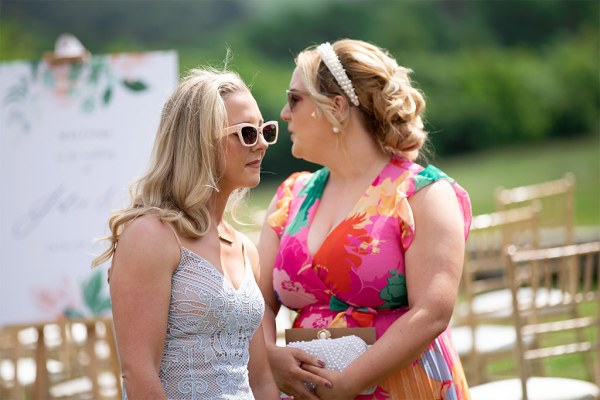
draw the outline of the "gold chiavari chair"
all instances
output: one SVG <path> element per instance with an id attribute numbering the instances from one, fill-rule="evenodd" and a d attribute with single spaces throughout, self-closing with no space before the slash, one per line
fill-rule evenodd
<path id="1" fill-rule="evenodd" d="M 566 173 L 562 178 L 550 181 L 509 188 L 500 187 L 496 189 L 495 194 L 496 209 L 500 211 L 523 206 L 536 202 L 540 203 L 539 224 L 541 230 L 540 247 L 548 247 L 575 243 L 574 215 L 575 201 L 575 176 L 571 173 Z"/>
<path id="2" fill-rule="evenodd" d="M 524 207 L 478 215 L 473 218 L 466 250 L 461 286 L 461 301 L 457 309 L 452 335 L 468 375 L 469 383 L 474 384 L 482 383 L 488 379 L 486 366 L 489 361 L 503 357 L 510 357 L 515 347 L 516 335 L 513 327 L 508 323 L 511 312 L 511 302 L 510 291 L 506 274 L 507 270 L 504 249 L 510 245 L 525 249 L 538 248 L 538 229 L 537 216 L 540 208 L 536 203 Z"/>
<path id="3" fill-rule="evenodd" d="M 600 241 L 533 250 L 520 251 L 510 247 L 508 254 L 513 310 L 513 319 L 517 334 L 517 346 L 515 354 L 519 372 L 515 378 L 490 382 L 471 388 L 472 400 L 490 400 L 579 399 L 594 400 L 600 397 L 600 297 L 599 285 L 600 269 Z M 534 293 L 558 289 L 561 296 L 533 302 L 519 297 L 519 291 L 525 288 Z M 559 377 L 548 360 L 569 357 L 567 370 L 575 376 Z M 536 340 L 528 342 L 524 340 L 526 335 L 534 335 Z M 534 373 L 534 367 L 541 363 L 543 368 L 536 368 Z"/>
<path id="4" fill-rule="evenodd" d="M 121 399 L 121 385 L 120 368 L 112 324 L 112 318 L 100 318 L 71 320 L 63 319 L 57 321 L 24 325 L 13 325 L 4 327 L 0 336 L 0 368 L 4 365 L 5 374 L 0 376 L 1 399 L 22 399 L 26 398 L 37 399 Z"/>

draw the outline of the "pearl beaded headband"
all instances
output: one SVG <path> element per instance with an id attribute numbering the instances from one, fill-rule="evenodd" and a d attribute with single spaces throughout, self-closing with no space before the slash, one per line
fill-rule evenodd
<path id="1" fill-rule="evenodd" d="M 316 50 L 319 56 L 332 74 L 337 82 L 346 94 L 354 106 L 358 107 L 360 103 L 353 86 L 333 48 L 329 42 L 327 42 L 318 46 Z"/>

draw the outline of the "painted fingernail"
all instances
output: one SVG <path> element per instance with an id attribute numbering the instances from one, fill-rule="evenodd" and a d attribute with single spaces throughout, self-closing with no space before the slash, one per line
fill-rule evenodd
<path id="1" fill-rule="evenodd" d="M 318 364 L 322 367 L 326 366 L 325 365 L 325 362 L 321 360 L 318 360 Z"/>
<path id="2" fill-rule="evenodd" d="M 331 383 L 327 382 L 323 385 L 326 385 L 324 386 L 330 389 L 333 387 Z"/>

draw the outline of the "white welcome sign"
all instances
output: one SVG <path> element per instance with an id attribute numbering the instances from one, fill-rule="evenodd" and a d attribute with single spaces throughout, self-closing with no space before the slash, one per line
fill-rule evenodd
<path id="1" fill-rule="evenodd" d="M 42 61 L 30 62 L 17 61 L 0 63 L 0 325 L 49 321 L 65 315 L 87 317 L 110 311 L 106 279 L 106 266 L 92 270 L 89 262 L 107 246 L 93 241 L 107 233 L 107 221 L 111 211 L 128 203 L 128 186 L 146 169 L 163 103 L 178 82 L 177 54 L 171 51 L 95 56 L 80 64 L 74 63 L 51 66 Z"/>

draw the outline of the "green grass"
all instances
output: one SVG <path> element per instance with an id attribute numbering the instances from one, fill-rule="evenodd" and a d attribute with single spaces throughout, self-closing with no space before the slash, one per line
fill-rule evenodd
<path id="1" fill-rule="evenodd" d="M 573 139 L 556 141 L 499 149 L 491 149 L 487 152 L 461 157 L 442 159 L 436 164 L 460 183 L 470 194 L 474 215 L 490 212 L 494 210 L 494 191 L 497 186 L 512 187 L 559 179 L 567 172 L 572 172 L 575 176 L 575 221 L 578 226 L 600 226 L 600 138 L 597 134 Z"/>

